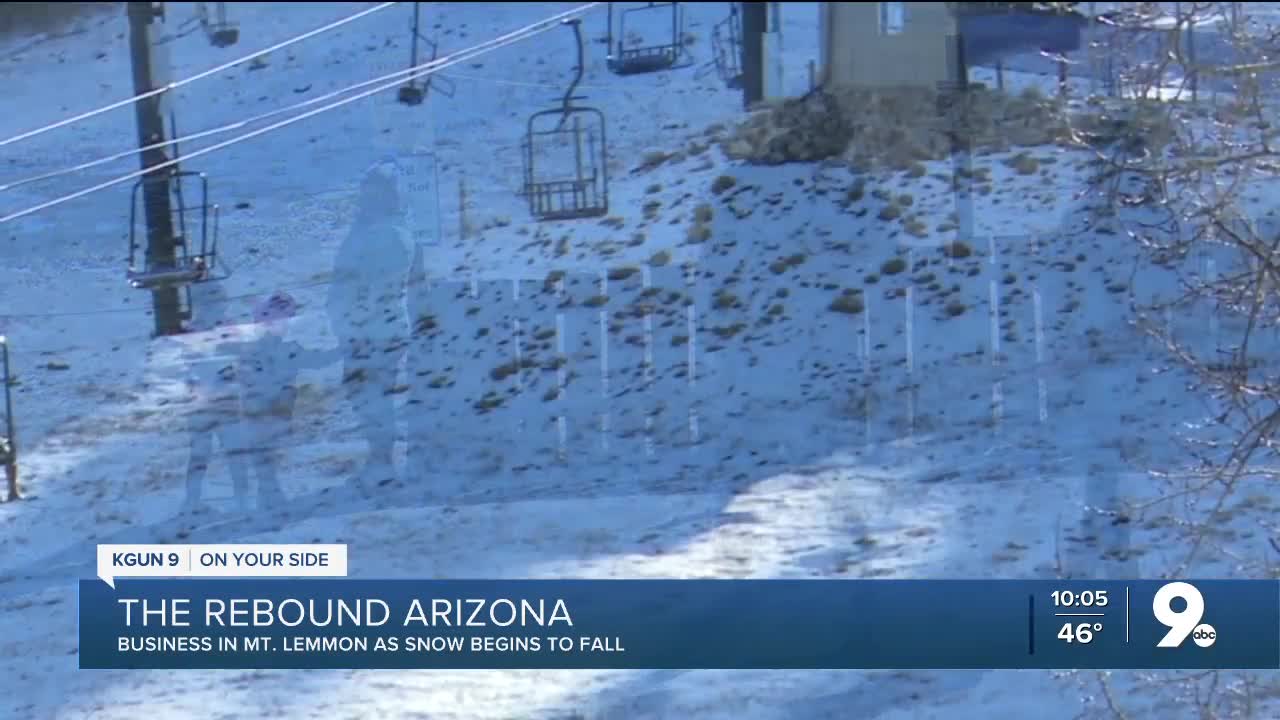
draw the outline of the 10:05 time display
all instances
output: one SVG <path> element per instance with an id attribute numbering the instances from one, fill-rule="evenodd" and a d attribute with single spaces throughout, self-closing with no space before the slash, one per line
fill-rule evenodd
<path id="1" fill-rule="evenodd" d="M 1078 592 L 1063 590 L 1055 590 L 1051 594 L 1054 605 L 1058 607 L 1094 607 L 1099 608 L 1108 606 L 1109 601 L 1106 590 L 1086 590 Z"/>

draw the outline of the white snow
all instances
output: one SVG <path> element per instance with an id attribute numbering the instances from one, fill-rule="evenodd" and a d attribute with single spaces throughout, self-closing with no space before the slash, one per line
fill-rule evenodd
<path id="1" fill-rule="evenodd" d="M 584 20 L 589 65 L 580 92 L 609 119 L 611 218 L 535 224 L 518 195 L 523 124 L 532 112 L 556 107 L 574 58 L 568 31 L 555 31 L 446 71 L 456 92 L 411 109 L 382 94 L 196 160 L 223 211 L 220 235 L 241 322 L 259 295 L 285 287 L 305 304 L 291 335 L 311 347 L 332 345 L 321 302 L 361 173 L 374 159 L 416 144 L 432 148 L 441 185 L 422 202 L 444 230 L 426 249 L 426 289 L 410 300 L 415 320 L 430 315 L 433 334 L 400 402 L 405 415 L 430 414 L 429 462 L 369 503 L 336 502 L 323 492 L 353 472 L 364 450 L 334 368 L 308 373 L 282 479 L 298 510 L 283 524 L 249 521 L 191 531 L 175 514 L 182 498 L 187 448 L 171 343 L 150 340 L 149 296 L 124 285 L 128 184 L 0 226 L 0 332 L 10 337 L 21 384 L 16 395 L 28 502 L 0 505 L 0 718 L 220 717 L 551 718 L 1072 718 L 1095 711 L 1074 687 L 1046 672 L 81 672 L 76 669 L 74 580 L 92 577 L 93 545 L 100 542 L 345 542 L 355 577 L 1020 577 L 1157 575 L 1177 561 L 1172 524 L 1188 509 L 1157 503 L 1132 526 L 1130 562 L 1107 561 L 1084 541 L 1087 507 L 1114 495 L 1152 499 L 1161 490 L 1143 470 L 1177 456 L 1172 439 L 1205 410 L 1161 352 L 1128 325 L 1128 297 L 1171 292 L 1171 278 L 1148 273 L 1132 279 L 1133 246 L 1083 225 L 1084 158 L 1054 148 L 1032 149 L 1039 169 L 1019 175 L 1003 153 L 976 157 L 992 192 L 972 196 L 972 256 L 950 259 L 939 250 L 965 230 L 940 228 L 956 209 L 948 163 L 931 163 L 923 178 L 891 173 L 867 178 L 868 198 L 846 205 L 849 170 L 796 166 L 753 168 L 726 161 L 703 131 L 741 117 L 741 98 L 709 71 L 711 26 L 728 15 L 727 2 L 684 4 L 693 67 L 618 79 L 603 67 L 603 10 Z M 233 70 L 178 90 L 172 99 L 180 134 L 213 128 L 405 67 L 410 13 L 407 4 Z M 0 83 L 23 110 L 0 118 L 3 137 L 132 95 L 123 12 L 85 20 L 85 32 L 2 55 Z M 211 49 L 197 31 L 170 43 L 175 79 L 349 14 L 368 3 L 232 3 L 243 37 L 233 49 Z M 0 150 L 0 184 L 118 152 L 136 143 L 133 110 L 123 109 Z M 567 3 L 426 3 L 424 30 L 444 55 L 574 6 Z M 817 39 L 815 3 L 786 3 L 783 33 L 788 88 L 803 92 Z M 0 193 L 3 213 L 137 169 L 133 158 Z M 906 195 L 929 232 L 920 239 L 879 218 L 871 189 Z M 1255 521 L 1270 510 L 1264 495 L 1237 507 L 1242 554 L 1268 551 Z M 690 245 L 685 235 L 702 203 L 713 211 L 709 241 Z M 851 315 L 826 309 L 845 288 L 862 288 L 864 310 Z M 206 495 L 229 508 L 231 484 L 215 461 Z M 1207 318 L 1174 318 L 1187 337 L 1207 337 Z M 171 24 L 194 16 L 193 3 L 168 3 Z M 1205 561 L 1191 575 L 1230 575 L 1230 565 Z M 723 195 L 710 190 L 720 174 L 737 180 Z M 895 256 L 908 264 L 899 275 L 881 267 Z M 683 154 L 644 169 L 654 152 Z"/>

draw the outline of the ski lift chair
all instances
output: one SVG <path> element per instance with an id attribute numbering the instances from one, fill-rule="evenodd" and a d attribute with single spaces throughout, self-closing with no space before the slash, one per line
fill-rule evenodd
<path id="1" fill-rule="evenodd" d="M 437 78 L 434 73 L 429 73 L 423 81 L 413 74 L 397 91 L 397 101 L 408 106 L 416 106 L 422 104 L 433 87 L 451 99 L 456 89 L 448 78 Z M 424 43 L 430 50 L 430 61 L 437 61 L 439 48 L 437 43 L 424 37 L 420 31 L 420 2 L 415 2 L 413 21 L 411 28 L 411 48 L 409 69 L 419 67 L 419 42 Z M 444 89 L 439 83 L 444 83 Z"/>
<path id="2" fill-rule="evenodd" d="M 741 88 L 743 74 L 741 65 L 742 47 L 741 21 L 737 3 L 731 3 L 729 16 L 714 25 L 712 33 L 712 43 L 714 64 L 721 78 L 729 89 Z"/>
<path id="3" fill-rule="evenodd" d="M 130 218 L 127 280 L 132 288 L 153 290 L 176 287 L 185 291 L 186 308 L 182 314 L 184 319 L 190 319 L 190 284 L 223 279 L 225 275 L 215 276 L 219 207 L 208 203 L 208 179 L 202 172 L 172 171 L 164 174 L 143 177 L 134 185 Z M 152 261 L 140 247 L 146 240 L 146 222 L 139 223 L 139 201 L 148 192 L 172 192 L 172 225 L 174 234 L 175 256 L 173 264 L 161 264 Z M 199 184 L 200 202 L 188 208 L 183 190 L 184 180 L 194 178 Z M 140 253 L 144 259 L 140 266 L 138 260 Z M 189 222 L 192 215 L 196 218 Z"/>
<path id="4" fill-rule="evenodd" d="M 619 18 L 617 43 L 613 38 L 613 3 L 609 3 L 608 14 L 609 27 L 607 37 L 609 52 L 606 65 L 616 74 L 624 76 L 659 71 L 674 68 L 683 53 L 683 9 L 680 2 L 657 3 L 649 2 L 645 6 L 623 10 Z M 647 19 L 669 11 L 671 15 L 671 36 L 669 42 L 658 44 L 642 44 L 636 47 L 626 47 L 628 25 L 643 25 Z"/>
<path id="5" fill-rule="evenodd" d="M 603 112 L 595 108 L 575 105 L 573 101 L 583 99 L 573 95 L 584 74 L 584 50 L 579 19 L 571 19 L 563 22 L 573 28 L 577 45 L 577 65 L 574 79 L 561 101 L 560 107 L 536 113 L 529 118 L 522 148 L 524 176 L 522 193 L 528 201 L 531 214 L 539 220 L 564 220 L 604 216 L 608 211 L 608 182 L 606 120 Z M 570 147 L 572 164 L 569 169 L 561 168 L 548 172 L 545 167 L 547 160 L 539 160 L 538 147 Z"/>
<path id="6" fill-rule="evenodd" d="M 4 421 L 0 428 L 0 462 L 3 467 L 7 483 L 7 501 L 15 501 L 21 498 L 18 482 L 17 467 L 17 452 L 15 422 L 12 403 L 12 389 L 13 383 L 9 359 L 8 343 L 5 337 L 0 334 L 0 380 L 3 384 L 4 394 Z"/>
<path id="7" fill-rule="evenodd" d="M 213 47 L 223 48 L 231 46 L 237 43 L 239 38 L 239 28 L 237 23 L 227 19 L 226 3 L 222 2 L 212 3 L 214 6 L 212 16 L 209 7 L 210 3 L 197 3 L 197 10 L 200 23 Z"/>
<path id="8" fill-rule="evenodd" d="M 398 89 L 397 98 L 398 102 L 410 106 L 416 106 L 422 104 L 425 100 L 427 88 L 424 84 L 420 84 L 415 80 L 412 79 Z"/>

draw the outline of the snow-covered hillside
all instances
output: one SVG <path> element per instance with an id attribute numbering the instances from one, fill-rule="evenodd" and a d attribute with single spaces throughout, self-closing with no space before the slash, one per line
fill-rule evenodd
<path id="1" fill-rule="evenodd" d="M 609 120 L 610 214 L 600 219 L 535 223 L 519 195 L 520 143 L 529 114 L 556 107 L 571 76 L 575 46 L 560 29 L 447 69 L 425 106 L 406 108 L 389 91 L 193 160 L 224 210 L 219 234 L 240 322 L 263 294 L 283 288 L 303 302 L 290 334 L 311 347 L 333 346 L 322 301 L 362 174 L 373 161 L 414 148 L 431 150 L 441 182 L 415 201 L 440 210 L 409 305 L 417 332 L 398 391 L 405 481 L 360 498 L 341 491 L 365 451 L 336 366 L 307 373 L 281 476 L 294 505 L 286 517 L 234 516 L 223 462 L 214 462 L 207 498 L 225 513 L 210 525 L 180 515 L 188 448 L 172 343 L 150 339 L 149 296 L 124 284 L 129 183 L 0 225 L 0 330 L 13 344 L 27 502 L 0 505 L 0 718 L 336 717 L 439 718 L 1066 718 L 1098 716 L 1073 685 L 1045 673 L 983 672 L 535 672 L 89 673 L 76 671 L 74 579 L 92 576 L 93 545 L 103 542 L 347 542 L 353 575 L 369 577 L 945 577 L 1136 576 L 1163 573 L 1179 550 L 1167 546 L 1182 509 L 1160 504 L 1120 530 L 1089 510 L 1160 492 L 1144 470 L 1174 457 L 1173 436 L 1205 410 L 1161 352 L 1128 325 L 1129 299 L 1173 292 L 1172 277 L 1133 273 L 1134 247 L 1089 223 L 1080 199 L 1088 158 L 1051 146 L 977 155 L 971 229 L 959 228 L 950 161 L 864 176 L 831 164 L 757 167 L 728 160 L 717 139 L 742 116 L 741 98 L 711 70 L 711 27 L 728 16 L 728 3 L 685 3 L 687 68 L 618 78 L 603 65 L 603 8 L 584 17 L 588 62 L 580 93 Z M 178 89 L 171 101 L 181 135 L 226 125 L 404 68 L 408 58 L 408 3 Z M 3 138 L 131 95 L 126 19 L 121 11 L 83 22 L 83 32 L 38 43 L 0 60 L 0 83 L 20 111 L 0 117 Z M 235 48 L 211 49 L 198 31 L 167 43 L 175 80 L 367 8 L 371 3 L 232 3 L 243 37 Z M 123 151 L 137 143 L 132 109 L 125 108 L 0 148 L 0 185 Z M 424 30 L 444 56 L 574 7 L 567 3 L 426 3 Z M 817 42 L 816 3 L 787 3 L 783 28 L 788 88 L 803 92 Z M 133 158 L 0 192 L 1 215 L 137 169 Z M 1270 507 L 1256 500 L 1237 508 L 1244 554 L 1267 549 L 1251 518 Z M 1207 317 L 1171 318 L 1187 336 L 1214 342 Z M 282 118 L 276 117 L 181 146 L 185 153 Z M 194 16 L 193 3 L 167 3 L 174 27 Z M 1230 575 L 1231 568 L 1206 562 L 1193 575 Z"/>

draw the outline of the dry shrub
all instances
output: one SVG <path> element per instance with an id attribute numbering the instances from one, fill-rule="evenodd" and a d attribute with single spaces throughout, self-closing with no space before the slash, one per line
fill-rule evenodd
<path id="1" fill-rule="evenodd" d="M 864 171 L 878 167 L 918 172 L 919 162 L 949 158 L 955 134 L 966 137 L 975 151 L 1001 151 L 1013 147 L 1029 147 L 1070 142 L 1072 121 L 1058 101 L 1031 92 L 1013 96 L 975 84 L 963 97 L 943 98 L 932 88 L 887 88 L 820 91 L 806 98 L 768 104 L 751 115 L 722 142 L 728 156 L 760 164 L 815 161 L 840 156 L 856 170 Z"/>
<path id="2" fill-rule="evenodd" d="M 842 97 L 820 91 L 803 98 L 765 104 L 762 109 L 754 112 L 722 142 L 722 149 L 731 158 L 748 160 L 759 164 L 774 165 L 792 162 L 813 162 L 837 155 L 848 145 L 852 132 L 848 119 L 848 109 L 842 106 Z"/>
<path id="3" fill-rule="evenodd" d="M 1147 148 L 1164 148 L 1174 140 L 1175 117 L 1178 111 L 1176 104 L 1152 101 L 1120 102 L 1110 101 L 1095 104 L 1089 111 L 1073 118 L 1074 135 L 1073 140 L 1078 144 L 1098 146 L 1139 141 Z"/>

